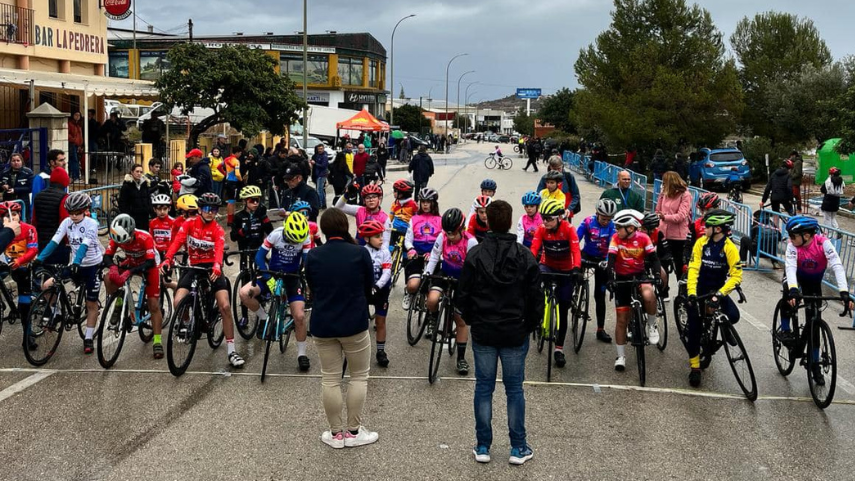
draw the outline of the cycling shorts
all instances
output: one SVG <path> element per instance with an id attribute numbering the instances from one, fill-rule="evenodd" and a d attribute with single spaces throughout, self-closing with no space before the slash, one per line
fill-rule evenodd
<path id="1" fill-rule="evenodd" d="M 373 296 L 369 296 L 367 300 L 369 305 L 374 306 L 375 310 L 375 316 L 380 316 L 385 317 L 388 312 L 388 301 L 390 294 L 391 286 L 386 286 L 376 292 Z"/>
<path id="2" fill-rule="evenodd" d="M 620 284 L 614 286 L 615 303 L 616 307 L 627 307 L 631 306 L 632 296 L 633 289 L 639 289 L 643 284 L 636 285 L 630 284 Z M 639 277 L 646 277 L 645 274 L 640 274 L 636 276 L 616 276 L 616 281 L 626 281 L 635 279 Z"/>
<path id="3" fill-rule="evenodd" d="M 76 285 L 84 285 L 85 291 L 85 297 L 87 301 L 93 302 L 97 302 L 99 298 L 101 283 L 100 266 L 98 265 L 84 267 L 82 266 L 78 267 L 77 276 L 70 276 Z M 64 272 L 64 276 L 68 274 L 68 272 Z"/>
<path id="4" fill-rule="evenodd" d="M 225 181 L 223 191 L 223 199 L 229 201 L 233 201 L 237 199 L 237 194 L 239 190 L 240 186 L 240 182 L 236 181 Z"/>
<path id="5" fill-rule="evenodd" d="M 425 259 L 423 255 L 417 255 L 417 256 L 412 259 L 408 260 L 405 266 L 405 274 L 407 279 L 416 278 L 420 278 L 424 270 L 425 266 Z"/>
<path id="6" fill-rule="evenodd" d="M 160 278 L 158 268 L 153 267 L 143 272 L 146 283 L 144 294 L 145 293 L 146 298 L 156 298 L 160 297 Z"/>
<path id="7" fill-rule="evenodd" d="M 304 302 L 305 300 L 301 279 L 289 276 L 282 279 L 286 297 L 289 303 L 298 302 Z M 260 296 L 264 297 L 272 294 L 266 281 L 258 280 L 257 285 L 260 290 Z"/>
<path id="8" fill-rule="evenodd" d="M 177 288 L 190 290 L 192 286 L 192 282 L 195 275 L 205 275 L 201 272 L 192 270 L 184 270 L 181 275 L 178 281 Z M 229 290 L 228 280 L 222 275 L 210 284 L 210 291 L 212 294 L 222 290 Z M 211 268 L 212 264 L 200 264 L 193 267 L 204 267 Z"/>
<path id="9" fill-rule="evenodd" d="M 435 291 L 444 292 L 448 289 L 449 285 L 449 281 L 443 279 L 435 278 L 431 279 L 431 283 L 430 290 Z"/>
<path id="10" fill-rule="evenodd" d="M 557 280 L 557 286 L 556 293 L 557 299 L 561 302 L 568 302 L 572 301 L 573 287 L 573 282 L 571 277 L 559 277 Z M 569 271 L 562 271 L 554 269 L 540 263 L 539 267 L 540 271 L 546 273 L 564 273 L 569 274 Z M 546 279 L 544 276 L 544 282 Z"/>

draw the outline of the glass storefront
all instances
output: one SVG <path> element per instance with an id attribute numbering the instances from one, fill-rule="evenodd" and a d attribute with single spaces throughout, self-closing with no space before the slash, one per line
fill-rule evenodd
<path id="1" fill-rule="evenodd" d="M 127 51 L 109 52 L 108 76 L 118 78 L 129 78 L 129 56 Z"/>
<path id="2" fill-rule="evenodd" d="M 361 58 L 340 57 L 338 61 L 338 74 L 341 79 L 342 85 L 362 85 L 363 73 L 363 64 Z"/>

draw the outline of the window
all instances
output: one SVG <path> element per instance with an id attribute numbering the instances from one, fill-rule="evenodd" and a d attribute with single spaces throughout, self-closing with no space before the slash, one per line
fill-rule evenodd
<path id="1" fill-rule="evenodd" d="M 60 0 L 48 0 L 49 8 L 49 17 L 52 18 L 58 18 L 58 7 L 57 2 Z"/>
<path id="2" fill-rule="evenodd" d="M 82 0 L 73 0 L 73 14 L 75 23 L 82 23 L 82 6 L 81 4 Z"/>
<path id="3" fill-rule="evenodd" d="M 341 79 L 342 85 L 354 85 L 361 86 L 362 82 L 363 68 L 362 59 L 354 58 L 340 57 L 338 65 L 338 74 Z"/>
<path id="4" fill-rule="evenodd" d="M 169 70 L 170 66 L 165 51 L 141 51 L 139 57 L 139 79 L 153 81 L 159 79 L 162 74 Z"/>
<path id="5" fill-rule="evenodd" d="M 325 85 L 329 83 L 328 64 L 328 58 L 325 56 L 309 55 L 307 61 L 307 84 L 321 84 Z M 295 84 L 303 85 L 303 57 L 298 55 L 291 56 L 281 55 L 280 60 L 280 75 L 289 77 Z"/>
<path id="6" fill-rule="evenodd" d="M 377 77 L 378 63 L 376 60 L 370 60 L 369 65 L 369 86 L 374 88 L 378 87 L 377 81 Z"/>

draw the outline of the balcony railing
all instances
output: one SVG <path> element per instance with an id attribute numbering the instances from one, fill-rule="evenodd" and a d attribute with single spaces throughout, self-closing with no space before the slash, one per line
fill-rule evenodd
<path id="1" fill-rule="evenodd" d="M 34 45 L 34 11 L 31 9 L 18 7 L 13 5 L 0 4 L 0 42 L 13 43 L 27 45 Z"/>

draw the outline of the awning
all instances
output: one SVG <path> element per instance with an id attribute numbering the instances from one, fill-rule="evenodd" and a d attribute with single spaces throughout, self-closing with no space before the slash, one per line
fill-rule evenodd
<path id="1" fill-rule="evenodd" d="M 351 118 L 336 124 L 337 129 L 364 131 L 374 132 L 383 131 L 389 131 L 389 126 L 386 122 L 381 122 L 368 112 L 367 109 L 364 109 Z"/>
<path id="2" fill-rule="evenodd" d="M 95 76 L 87 76 L 83 75 L 8 69 L 0 69 L 0 84 L 12 84 L 22 86 L 29 86 L 31 80 L 38 89 L 65 92 L 81 92 L 85 91 L 96 96 L 147 97 L 159 97 L 159 92 L 154 86 L 153 82 L 147 81 Z"/>

